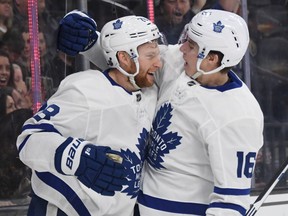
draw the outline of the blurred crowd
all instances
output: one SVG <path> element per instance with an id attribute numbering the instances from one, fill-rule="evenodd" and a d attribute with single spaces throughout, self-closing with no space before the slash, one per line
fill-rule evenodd
<path id="1" fill-rule="evenodd" d="M 31 56 L 29 32 L 28 19 L 28 0 L 0 0 L 0 70 L 1 110 L 1 118 L 6 114 L 16 109 L 31 109 L 33 101 L 32 100 L 31 77 L 32 77 L 30 63 L 31 65 Z M 42 100 L 44 101 L 51 96 L 58 86 L 61 80 L 65 76 L 63 68 L 59 68 L 61 56 L 56 51 L 56 44 L 57 30 L 59 21 L 59 17 L 52 15 L 47 8 L 46 1 L 44 0 L 39 0 L 38 4 L 39 44 L 41 81 L 42 91 Z M 65 60 L 63 58 L 63 66 Z"/>
<path id="2" fill-rule="evenodd" d="M 33 92 L 31 86 L 31 80 L 32 76 L 30 67 L 31 61 L 31 53 L 28 20 L 28 0 L 0 0 L 0 135 L 1 139 L 0 180 L 0 199 L 20 198 L 27 196 L 30 191 L 30 187 L 29 180 L 30 172 L 18 158 L 18 154 L 15 144 L 24 122 L 33 115 L 32 111 L 33 101 Z M 42 88 L 41 94 L 42 102 L 49 98 L 56 90 L 60 82 L 66 75 L 65 73 L 66 59 L 68 63 L 69 57 L 64 56 L 56 51 L 56 41 L 58 24 L 65 11 L 61 13 L 55 1 L 42 0 L 38 0 L 39 47 L 40 59 L 41 84 Z M 56 11 L 55 15 L 49 11 Z"/>

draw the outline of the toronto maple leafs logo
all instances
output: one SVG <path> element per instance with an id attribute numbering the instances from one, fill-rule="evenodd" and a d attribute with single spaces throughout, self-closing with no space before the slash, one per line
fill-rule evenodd
<path id="1" fill-rule="evenodd" d="M 221 33 L 223 29 L 223 28 L 226 26 L 222 25 L 221 21 L 216 22 L 218 23 L 213 23 L 213 31 L 219 33 Z"/>
<path id="2" fill-rule="evenodd" d="M 123 21 L 122 22 L 119 18 L 118 20 L 115 20 L 117 21 L 113 23 L 114 30 L 115 29 L 120 29 L 122 27 Z"/>
<path id="3" fill-rule="evenodd" d="M 127 176 L 128 181 L 127 186 L 122 192 L 123 193 L 127 193 L 127 195 L 131 196 L 131 199 L 137 197 L 138 194 L 140 189 L 140 183 L 142 168 L 144 160 L 147 144 L 148 136 L 148 132 L 144 127 L 141 133 L 140 132 L 140 136 L 138 139 L 138 144 L 136 145 L 139 150 L 140 159 L 135 152 L 132 152 L 128 149 L 125 151 L 121 149 L 121 154 L 123 158 L 123 164 L 126 168 Z"/>
<path id="4" fill-rule="evenodd" d="M 166 168 L 161 164 L 164 160 L 165 154 L 169 154 L 171 150 L 176 149 L 176 147 L 180 144 L 181 136 L 178 136 L 178 133 L 176 132 L 167 131 L 168 127 L 171 123 L 170 120 L 172 116 L 171 112 L 173 111 L 172 107 L 170 103 L 165 103 L 167 104 L 162 105 L 157 114 L 155 118 L 153 123 L 152 128 L 150 135 L 148 150 L 148 156 L 147 160 L 150 165 L 156 169 Z"/>

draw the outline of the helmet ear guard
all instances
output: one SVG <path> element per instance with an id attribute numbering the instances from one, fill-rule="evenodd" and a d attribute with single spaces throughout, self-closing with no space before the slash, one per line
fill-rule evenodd
<path id="1" fill-rule="evenodd" d="M 186 32 L 183 37 L 188 37 L 199 45 L 199 49 L 197 65 L 197 73 L 192 77 L 195 78 L 202 74 L 210 74 L 218 72 L 224 68 L 228 67 L 232 67 L 238 64 L 242 59 L 246 52 L 249 42 L 249 33 L 247 25 L 244 19 L 238 15 L 234 13 L 220 10 L 215 10 L 211 9 L 202 11 L 195 15 L 191 21 L 186 27 Z M 211 71 L 206 72 L 200 69 L 200 66 L 203 59 L 208 55 L 210 51 L 217 51 L 223 53 L 223 58 L 221 62 L 220 66 Z"/>

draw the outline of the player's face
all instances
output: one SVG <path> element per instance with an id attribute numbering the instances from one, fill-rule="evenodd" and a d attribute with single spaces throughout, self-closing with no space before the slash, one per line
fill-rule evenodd
<path id="1" fill-rule="evenodd" d="M 184 69 L 187 75 L 190 76 L 194 75 L 196 72 L 197 71 L 196 66 L 198 53 L 199 47 L 194 41 L 188 38 L 182 45 L 180 48 L 180 50 L 183 54 L 183 58 L 185 62 L 184 65 Z"/>
<path id="2" fill-rule="evenodd" d="M 140 66 L 138 75 L 136 75 L 135 80 L 137 85 L 142 88 L 143 87 L 149 87 L 153 85 L 154 83 L 154 73 L 163 66 L 160 57 L 160 52 L 159 47 L 156 41 L 154 42 L 149 42 L 142 45 L 138 47 L 139 59 L 138 57 L 139 64 Z"/>

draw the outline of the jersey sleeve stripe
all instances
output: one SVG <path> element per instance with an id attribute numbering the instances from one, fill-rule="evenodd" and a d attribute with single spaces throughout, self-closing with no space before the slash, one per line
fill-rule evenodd
<path id="1" fill-rule="evenodd" d="M 27 141 L 31 135 L 30 135 L 26 136 L 26 137 L 20 145 L 19 144 L 18 150 L 18 154 L 19 154 L 25 145 Z"/>
<path id="2" fill-rule="evenodd" d="M 35 172 L 38 177 L 44 182 L 51 187 L 56 190 L 63 195 L 75 210 L 78 214 L 78 215 L 82 215 L 89 216 L 91 215 L 81 199 L 73 189 L 67 184 L 62 180 L 56 176 L 48 172 Z"/>
<path id="3" fill-rule="evenodd" d="M 54 126 L 50 124 L 45 123 L 43 124 L 36 125 L 28 124 L 23 126 L 22 128 L 22 132 L 27 131 L 27 135 L 28 134 L 19 146 L 18 149 L 18 153 L 20 153 L 23 148 L 27 142 L 27 141 L 31 135 L 36 131 L 34 130 L 38 130 L 42 132 L 52 132 L 62 135 Z M 28 131 L 30 130 L 31 132 Z"/>
<path id="4" fill-rule="evenodd" d="M 42 131 L 45 132 L 53 132 L 57 133 L 61 135 L 61 134 L 53 125 L 45 123 L 37 125 L 28 124 L 23 126 L 22 128 L 22 132 L 26 130 L 33 130 L 37 129 Z"/>
<path id="5" fill-rule="evenodd" d="M 215 203 L 211 203 L 209 206 L 209 208 L 215 208 L 230 209 L 236 211 L 238 211 L 241 215 L 245 215 L 246 211 L 247 210 L 243 207 L 239 205 L 235 204 L 228 203 L 224 203 L 214 202 Z"/>
<path id="6" fill-rule="evenodd" d="M 225 195 L 249 195 L 251 190 L 250 188 L 246 189 L 238 189 L 228 188 L 224 188 L 214 187 L 214 193 Z"/>

